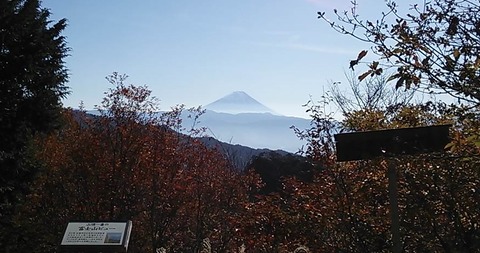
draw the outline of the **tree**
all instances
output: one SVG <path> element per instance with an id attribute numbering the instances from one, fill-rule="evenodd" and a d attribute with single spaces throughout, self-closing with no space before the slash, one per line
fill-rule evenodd
<path id="1" fill-rule="evenodd" d="M 0 150 L 0 227 L 5 228 L 9 227 L 10 219 L 14 207 L 19 201 L 27 188 L 29 182 L 35 174 L 35 167 L 28 160 L 28 146 L 33 135 L 50 131 L 57 126 L 61 108 L 61 98 L 65 97 L 68 92 L 65 83 L 67 79 L 67 72 L 63 60 L 67 55 L 68 50 L 64 38 L 61 34 L 67 22 L 63 19 L 55 23 L 49 20 L 50 12 L 46 9 L 41 8 L 38 0 L 0 0 Z M 0 233 L 0 248 L 5 247 L 4 236 L 9 234 L 9 229 L 2 229 Z"/>
<path id="2" fill-rule="evenodd" d="M 371 50 L 378 56 L 377 60 L 368 63 L 368 70 L 358 77 L 360 81 L 369 75 L 380 75 L 385 69 L 394 68 L 394 73 L 389 80 L 396 80 L 396 87 L 410 88 L 414 86 L 421 86 L 432 92 L 440 90 L 458 98 L 479 105 L 480 99 L 480 18 L 477 14 L 480 10 L 480 4 L 476 1 L 442 0 L 424 1 L 422 5 L 416 3 L 410 6 L 408 13 L 402 14 L 396 2 L 390 0 L 386 2 L 388 11 L 382 13 L 377 20 L 362 20 L 357 11 L 358 3 L 354 0 L 352 10 L 341 12 L 334 10 L 338 22 L 331 21 L 324 12 L 319 12 L 319 17 L 325 21 L 338 32 L 349 35 L 372 46 Z M 368 52 L 364 49 L 350 64 L 351 69 L 357 65 Z"/>

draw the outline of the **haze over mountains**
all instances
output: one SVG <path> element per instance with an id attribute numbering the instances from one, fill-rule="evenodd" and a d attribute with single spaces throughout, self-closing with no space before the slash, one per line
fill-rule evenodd
<path id="1" fill-rule="evenodd" d="M 310 120 L 301 118 L 285 116 L 280 115 L 271 109 L 256 100 L 243 91 L 235 91 L 205 106 L 206 113 L 200 117 L 199 127 L 206 127 L 208 135 L 220 141 L 232 144 L 236 144 L 250 147 L 256 149 L 282 150 L 294 153 L 301 149 L 305 142 L 300 140 L 291 128 L 291 125 L 301 129 L 305 129 L 309 127 Z M 190 124 L 192 119 L 185 118 L 183 119 L 186 124 Z"/>

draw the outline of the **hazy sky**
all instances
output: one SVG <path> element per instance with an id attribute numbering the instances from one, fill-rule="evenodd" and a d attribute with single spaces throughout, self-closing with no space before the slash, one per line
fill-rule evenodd
<path id="1" fill-rule="evenodd" d="M 354 58 L 361 49 L 367 49 L 370 45 L 363 44 L 350 37 L 336 33 L 324 22 L 317 18 L 317 11 L 325 11 L 333 16 L 333 9 L 345 10 L 350 8 L 350 0 L 147 0 L 43 0 L 42 6 L 50 9 L 53 21 L 65 17 L 69 22 L 64 34 L 71 51 L 66 63 L 70 71 L 69 85 L 71 92 L 63 105 L 77 108 L 82 100 L 88 110 L 100 103 L 105 91 L 111 87 L 104 77 L 115 71 L 129 75 L 127 82 L 139 85 L 146 84 L 161 101 L 161 110 L 167 110 L 177 104 L 184 104 L 189 107 L 205 105 L 234 91 L 244 91 L 273 110 L 285 115 L 308 117 L 303 106 L 311 97 L 318 100 L 331 81 L 345 81 L 344 72 L 348 70 L 349 60 Z M 363 17 L 376 18 L 385 9 L 384 0 L 358 0 Z"/>

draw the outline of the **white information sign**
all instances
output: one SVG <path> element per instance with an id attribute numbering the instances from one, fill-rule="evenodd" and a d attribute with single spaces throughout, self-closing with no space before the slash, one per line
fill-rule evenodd
<path id="1" fill-rule="evenodd" d="M 129 222 L 69 222 L 64 234 L 61 244 L 63 246 L 74 246 L 87 245 L 96 246 L 109 245 L 111 246 L 128 244 L 128 241 L 131 228 Z"/>

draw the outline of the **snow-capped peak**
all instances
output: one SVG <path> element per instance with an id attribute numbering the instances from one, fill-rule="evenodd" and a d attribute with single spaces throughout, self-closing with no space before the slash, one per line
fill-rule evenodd
<path id="1" fill-rule="evenodd" d="M 265 113 L 278 114 L 266 106 L 262 104 L 253 98 L 243 91 L 235 91 L 211 103 L 206 105 L 205 108 L 212 111 L 226 113 L 234 114 L 245 113 Z"/>

